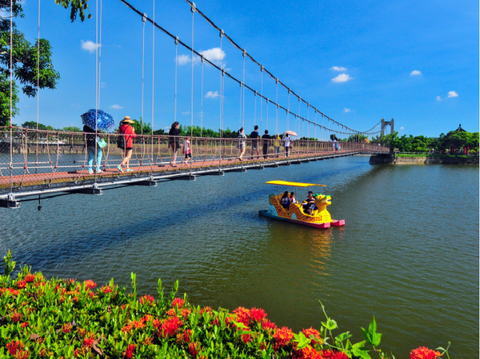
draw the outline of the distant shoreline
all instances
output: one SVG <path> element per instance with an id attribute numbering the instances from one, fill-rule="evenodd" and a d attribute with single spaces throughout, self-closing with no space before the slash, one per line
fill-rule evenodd
<path id="1" fill-rule="evenodd" d="M 440 164 L 447 165 L 479 165 L 479 156 L 465 156 L 461 155 L 457 156 L 443 155 L 401 155 L 379 154 L 370 157 L 369 163 L 373 165 L 380 164 L 409 165 L 436 165 Z"/>

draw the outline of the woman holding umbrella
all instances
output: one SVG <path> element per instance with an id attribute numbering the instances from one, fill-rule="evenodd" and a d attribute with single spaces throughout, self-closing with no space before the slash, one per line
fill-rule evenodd
<path id="1" fill-rule="evenodd" d="M 102 157 L 102 149 L 97 143 L 97 138 L 96 131 L 88 126 L 84 124 L 83 131 L 85 134 L 86 145 L 88 154 L 88 172 L 93 175 L 93 170 L 92 168 L 93 162 L 95 155 L 96 151 L 96 166 L 95 173 L 101 173 L 102 171 L 100 168 Z M 97 133 L 98 135 L 98 130 Z"/>
<path id="2" fill-rule="evenodd" d="M 114 126 L 114 121 L 112 116 L 99 109 L 92 109 L 81 115 L 82 121 L 84 125 L 83 130 L 85 134 L 85 138 L 88 155 L 88 170 L 91 175 L 93 172 L 92 167 L 94 158 L 96 152 L 96 172 L 98 173 L 102 172 L 100 168 L 102 156 L 102 149 L 107 143 L 97 135 L 101 131 L 105 131 Z"/>

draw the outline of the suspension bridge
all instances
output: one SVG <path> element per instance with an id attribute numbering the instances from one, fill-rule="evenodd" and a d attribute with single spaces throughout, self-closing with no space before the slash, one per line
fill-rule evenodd
<path id="1" fill-rule="evenodd" d="M 151 133 L 139 133 L 133 141 L 130 171 L 122 172 L 117 169 L 124 156 L 124 150 L 117 147 L 119 137 L 126 136 L 122 134 L 96 131 L 95 136 L 103 139 L 106 144 L 101 150 L 95 140 L 95 153 L 100 150 L 103 156 L 98 166 L 101 171 L 92 171 L 88 161 L 88 134 L 76 132 L 48 131 L 11 126 L 0 127 L 0 208 L 19 208 L 20 202 L 44 199 L 77 193 L 101 195 L 103 190 L 135 185 L 146 186 L 156 186 L 158 182 L 174 180 L 195 180 L 199 176 L 222 176 L 230 172 L 244 172 L 299 164 L 351 155 L 385 153 L 389 152 L 388 148 L 358 140 L 384 133 L 386 125 L 393 131 L 393 121 L 380 121 L 367 131 L 361 131 L 342 124 L 328 116 L 303 98 L 273 74 L 196 7 L 194 3 L 186 0 L 192 15 L 192 35 L 191 44 L 186 43 L 157 23 L 144 12 L 124 0 L 118 0 L 126 5 L 143 25 L 141 118 L 144 114 L 145 29 L 148 22 L 152 27 L 152 104 Z M 191 127 L 190 144 L 193 159 L 187 164 L 172 161 L 173 151 L 168 142 L 182 143 L 185 136 L 174 140 L 171 136 L 154 134 L 155 124 L 154 120 L 155 36 L 157 32 L 172 39 L 177 60 L 179 45 L 191 53 Z M 253 117 L 255 124 L 259 123 L 262 132 L 264 104 L 266 108 L 266 128 L 273 115 L 268 109 L 273 106 L 276 134 L 292 128 L 304 136 L 300 139 L 293 139 L 289 154 L 283 150 L 283 141 L 279 144 L 273 139 L 253 139 L 225 138 L 223 134 L 225 115 L 225 79 L 240 86 L 239 127 L 245 127 L 245 117 Z M 203 128 L 204 66 L 210 66 L 219 72 L 219 138 L 193 137 L 194 119 L 194 85 L 201 88 L 200 127 Z M 221 51 L 224 37 L 240 52 L 243 60 L 242 79 L 237 78 L 220 63 L 211 59 L 204 53 L 194 49 L 195 13 L 203 19 L 219 33 Z M 262 85 L 258 88 L 245 82 L 245 63 L 247 59 L 258 67 Z M 96 48 L 96 109 L 100 107 L 101 46 Z M 97 42 L 101 45 L 102 2 L 97 0 L 96 17 Z M 271 99 L 264 93 L 263 74 L 274 83 L 276 90 L 275 100 Z M 245 113 L 246 91 L 254 96 L 255 110 L 253 116 Z M 194 57 L 201 61 L 201 86 L 194 83 Z M 175 61 L 174 121 L 177 121 L 177 71 L 178 61 Z M 286 104 L 278 100 L 279 89 L 287 93 Z M 293 110 L 290 97 L 298 101 L 298 110 Z M 238 156 L 242 145 L 246 147 L 245 157 Z M 345 139 L 338 142 L 329 141 L 332 137 Z M 260 153 L 250 151 L 256 146 Z M 14 77 L 10 65 L 10 80 Z M 39 108 L 37 95 L 37 125 Z M 257 106 L 260 111 L 259 122 L 257 117 Z M 153 14 L 155 14 L 155 0 L 153 0 Z M 40 38 L 40 14 L 38 34 Z M 14 49 L 10 41 L 10 53 Z"/>

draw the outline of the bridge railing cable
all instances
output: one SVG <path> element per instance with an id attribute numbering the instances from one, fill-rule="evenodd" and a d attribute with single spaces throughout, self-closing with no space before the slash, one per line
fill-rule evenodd
<path id="1" fill-rule="evenodd" d="M 139 134 L 129 142 L 129 135 L 110 133 L 98 133 L 106 144 L 99 152 L 89 151 L 96 143 L 95 133 L 48 131 L 7 126 L 0 128 L 0 194 L 16 192 L 28 187 L 46 189 L 57 186 L 67 187 L 80 183 L 101 183 L 107 181 L 115 182 L 121 180 L 126 176 L 143 176 L 150 177 L 159 172 L 184 171 L 195 171 L 213 166 L 218 167 L 244 166 L 248 164 L 269 163 L 273 161 L 285 160 L 287 153 L 282 140 L 250 139 L 181 136 L 177 137 L 165 135 L 145 135 Z M 292 159 L 333 154 L 345 154 L 362 151 L 369 152 L 388 152 L 388 148 L 372 144 L 357 142 L 333 142 L 296 139 L 292 141 L 292 146 L 288 154 Z M 124 157 L 125 151 L 117 146 L 121 143 L 131 145 L 133 152 L 129 165 L 131 172 L 124 166 L 122 172 L 117 169 Z M 192 151 L 192 159 L 185 166 L 183 150 L 186 137 L 190 137 L 190 144 Z M 242 146 L 246 149 L 241 162 L 239 158 Z M 176 152 L 176 161 L 172 160 Z"/>

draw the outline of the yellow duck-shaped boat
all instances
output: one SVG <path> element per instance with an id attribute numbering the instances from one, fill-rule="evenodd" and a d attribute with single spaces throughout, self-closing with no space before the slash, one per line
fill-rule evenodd
<path id="1" fill-rule="evenodd" d="M 304 211 L 303 203 L 292 203 L 285 209 L 281 204 L 282 194 L 278 195 L 271 194 L 269 197 L 269 209 L 258 211 L 261 216 L 283 220 L 290 222 L 309 226 L 317 228 L 328 228 L 331 226 L 345 226 L 345 220 L 332 220 L 331 216 L 327 209 L 328 206 L 331 205 L 331 195 L 324 195 L 319 193 L 314 195 L 313 197 L 315 201 L 316 208 L 311 215 Z M 322 186 L 324 185 L 320 185 L 294 182 L 276 181 L 271 181 L 266 183 L 281 186 L 299 187 Z"/>

